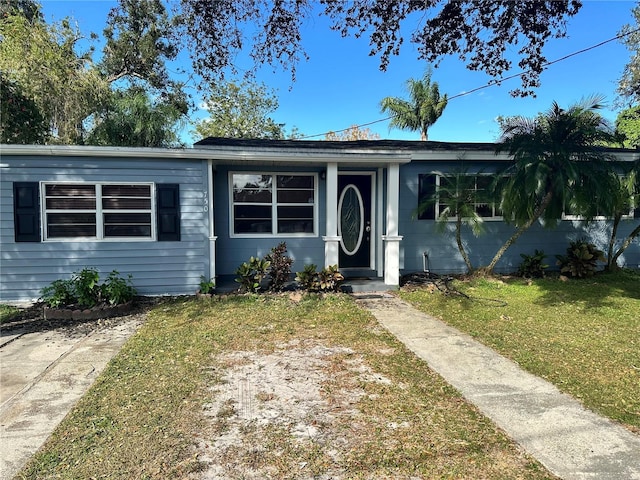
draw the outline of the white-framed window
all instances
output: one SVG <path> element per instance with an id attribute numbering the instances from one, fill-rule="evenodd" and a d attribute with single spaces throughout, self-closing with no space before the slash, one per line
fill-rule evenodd
<path id="1" fill-rule="evenodd" d="M 444 209 L 449 205 L 448 200 L 452 196 L 446 192 L 455 189 L 454 177 L 450 175 L 431 173 L 433 174 L 419 174 L 418 206 L 423 205 L 418 216 L 419 219 L 435 219 L 439 218 Z M 468 175 L 473 178 L 473 188 L 467 192 L 470 200 L 474 202 L 477 214 L 485 220 L 503 220 L 502 213 L 497 204 L 482 199 L 486 197 L 491 184 L 494 180 L 495 176 L 487 174 Z M 428 203 L 436 193 L 436 201 L 426 208 L 424 208 L 425 202 Z M 455 222 L 455 217 L 451 216 L 450 220 Z"/>
<path id="2" fill-rule="evenodd" d="M 42 182 L 41 187 L 43 230 L 45 240 L 80 239 L 111 240 L 125 239 L 130 240 L 155 240 L 155 220 L 154 183 L 76 183 Z"/>
<path id="3" fill-rule="evenodd" d="M 230 192 L 230 236 L 264 237 L 277 236 L 317 236 L 318 203 L 317 198 L 317 173 L 263 173 L 229 172 Z"/>
<path id="4" fill-rule="evenodd" d="M 566 203 L 563 209 L 562 220 L 571 221 L 584 221 L 585 217 L 582 215 L 580 215 L 570 204 Z M 629 207 L 629 213 L 622 215 L 621 219 L 626 220 L 630 219 L 634 219 L 634 213 L 635 207 L 632 203 Z M 598 210 L 592 220 L 611 220 L 614 217 L 608 216 L 603 213 Z"/>

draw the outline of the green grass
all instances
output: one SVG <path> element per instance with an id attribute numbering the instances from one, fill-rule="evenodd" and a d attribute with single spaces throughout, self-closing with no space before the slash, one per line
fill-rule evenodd
<path id="1" fill-rule="evenodd" d="M 563 281 L 556 278 L 529 281 L 515 278 L 502 280 L 490 279 L 477 279 L 455 283 L 456 288 L 470 296 L 470 300 L 457 296 L 444 296 L 437 291 L 432 293 L 425 289 L 402 289 L 400 296 L 424 311 L 469 334 L 515 361 L 525 369 L 552 382 L 561 390 L 577 398 L 587 407 L 640 432 L 640 273 L 631 271 L 623 271 L 613 274 L 600 274 L 588 279 Z M 508 305 L 500 307 L 493 300 L 505 301 Z"/>
<path id="2" fill-rule="evenodd" d="M 0 324 L 2 324 L 10 321 L 21 311 L 18 308 L 4 304 L 0 304 Z"/>
<path id="3" fill-rule="evenodd" d="M 553 478 L 447 384 L 386 331 L 348 295 L 331 295 L 324 297 L 306 296 L 297 302 L 286 296 L 240 296 L 223 299 L 178 301 L 156 308 L 136 335 L 132 337 L 22 472 L 18 478 L 114 478 L 158 479 L 195 478 L 204 466 L 194 447 L 197 437 L 207 436 L 211 442 L 223 429 L 234 409 L 218 412 L 217 426 L 203 416 L 203 407 L 214 399 L 217 391 L 210 388 L 222 382 L 229 363 L 222 360 L 225 354 L 236 351 L 271 353 L 291 344 L 349 348 L 331 356 L 323 369 L 327 379 L 321 387 L 322 397 L 331 411 L 340 411 L 339 421 L 317 425 L 327 436 L 305 442 L 293 436 L 289 425 L 275 424 L 264 427 L 251 423 L 244 427 L 244 445 L 229 451 L 208 451 L 220 461 L 235 468 L 226 478 L 243 478 L 244 472 L 257 470 L 262 478 L 316 478 L 325 474 L 335 478 L 480 478 L 547 479 Z M 390 382 L 361 381 L 353 370 L 354 362 L 360 362 Z M 359 391 L 356 404 L 341 405 L 341 391 Z M 253 401 L 275 401 L 262 391 Z"/>

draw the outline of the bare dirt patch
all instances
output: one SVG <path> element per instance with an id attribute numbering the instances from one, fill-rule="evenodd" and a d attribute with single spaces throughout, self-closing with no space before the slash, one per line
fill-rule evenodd
<path id="1" fill-rule="evenodd" d="M 200 459 L 206 464 L 206 469 L 200 478 L 207 480 L 237 478 L 253 479 L 264 478 L 277 478 L 277 464 L 272 457 L 281 455 L 284 463 L 299 449 L 300 457 L 288 466 L 291 478 L 344 479 L 340 467 L 342 452 L 348 451 L 352 443 L 357 440 L 354 429 L 362 415 L 355 405 L 368 393 L 361 385 L 369 382 L 390 383 L 389 379 L 372 371 L 364 362 L 362 357 L 349 348 L 324 345 L 318 342 L 308 340 L 303 342 L 295 341 L 280 345 L 271 353 L 243 351 L 229 353 L 216 358 L 220 366 L 213 372 L 219 375 L 219 382 L 211 387 L 212 401 L 203 407 L 210 422 L 209 436 L 201 438 L 199 444 Z M 322 475 L 317 475 L 314 470 L 322 465 Z M 313 461 L 308 459 L 312 450 Z M 390 428 L 401 428 L 390 424 Z"/>

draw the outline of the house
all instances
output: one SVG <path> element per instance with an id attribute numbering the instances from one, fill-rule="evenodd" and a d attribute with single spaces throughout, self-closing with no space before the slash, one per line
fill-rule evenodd
<path id="1" fill-rule="evenodd" d="M 415 217 L 418 200 L 439 185 L 439 178 L 461 166 L 476 176 L 478 189 L 510 159 L 504 155 L 495 156 L 493 144 L 398 141 L 385 140 L 341 142 L 250 140 L 210 138 L 198 142 L 192 149 L 172 149 L 66 146 L 1 145 L 0 149 L 0 301 L 38 299 L 42 288 L 83 268 L 95 267 L 104 275 L 115 269 L 123 275 L 131 274 L 139 294 L 193 294 L 201 277 L 232 278 L 238 266 L 253 256 L 262 257 L 283 240 L 298 272 L 311 263 L 321 266 L 337 264 L 345 276 L 376 279 L 390 289 L 398 285 L 402 274 L 429 269 L 434 272 L 463 272 L 465 267 L 452 236 L 436 232 L 434 219 L 440 206 Z M 552 231 L 536 225 L 522 236 L 497 265 L 496 272 L 514 272 L 522 260 L 519 254 L 541 249 L 551 257 L 564 252 L 570 240 L 585 237 L 604 248 L 611 223 L 604 220 L 586 226 L 570 216 Z M 476 238 L 466 231 L 464 237 L 473 264 L 486 265 L 515 228 L 505 223 L 494 205 L 477 205 L 485 221 L 487 233 Z M 628 266 L 640 266 L 640 246 L 637 240 L 620 259 Z M 612 150 L 622 162 L 638 160 L 638 150 Z M 623 221 L 619 236 L 629 234 L 635 221 Z"/>

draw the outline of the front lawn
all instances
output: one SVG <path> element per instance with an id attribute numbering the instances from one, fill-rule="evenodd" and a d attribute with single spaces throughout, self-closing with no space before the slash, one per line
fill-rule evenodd
<path id="1" fill-rule="evenodd" d="M 422 310 L 469 334 L 513 360 L 525 369 L 552 382 L 561 390 L 577 398 L 587 407 L 624 424 L 636 432 L 640 432 L 640 272 L 623 271 L 613 274 L 600 274 L 588 279 L 563 281 L 553 278 L 528 281 L 520 278 L 502 279 L 477 279 L 455 282 L 454 287 L 472 298 L 453 295 L 442 295 L 438 290 L 403 288 L 400 296 Z"/>
<path id="2" fill-rule="evenodd" d="M 385 330 L 349 296 L 340 294 L 325 296 L 235 296 L 205 300 L 183 299 L 155 308 L 142 328 L 122 349 L 92 387 L 26 467 L 18 478 L 128 478 L 147 479 L 200 478 L 331 479 L 474 478 L 545 479 L 554 478 Z"/>

